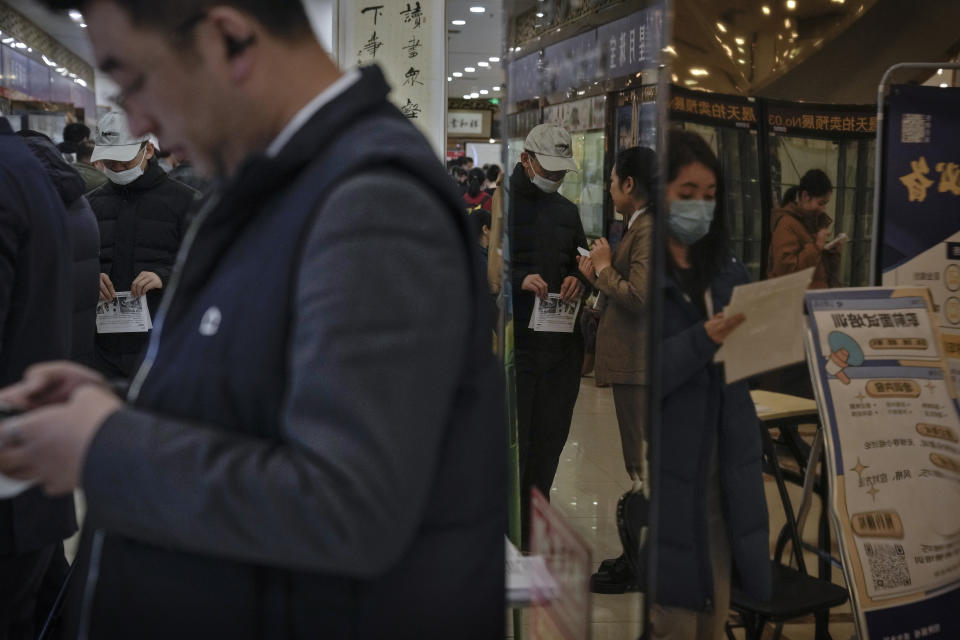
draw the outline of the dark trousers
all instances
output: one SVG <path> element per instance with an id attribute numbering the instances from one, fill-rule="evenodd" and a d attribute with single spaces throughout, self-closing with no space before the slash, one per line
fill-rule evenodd
<path id="1" fill-rule="evenodd" d="M 530 488 L 537 487 L 548 500 L 563 447 L 567 439 L 580 386 L 581 369 L 583 361 L 583 342 L 579 335 L 571 337 L 560 353 L 544 352 L 543 348 L 529 348 L 518 345 L 516 351 L 517 391 L 517 405 L 522 546 L 529 549 Z"/>
<path id="2" fill-rule="evenodd" d="M 35 618 L 38 594 L 45 575 L 57 545 L 51 544 L 39 550 L 11 556 L 0 556 L 0 640 L 34 640 L 39 630 L 35 626 Z"/>

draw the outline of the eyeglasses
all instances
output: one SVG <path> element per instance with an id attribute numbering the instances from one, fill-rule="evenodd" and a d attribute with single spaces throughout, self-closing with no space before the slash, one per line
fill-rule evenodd
<path id="1" fill-rule="evenodd" d="M 121 88 L 119 92 L 110 98 L 121 110 L 126 111 L 130 100 L 145 88 L 148 77 L 146 72 L 141 72 L 125 87 Z M 171 32 L 171 37 L 176 40 L 181 41 L 185 40 L 198 25 L 206 19 L 208 15 L 206 11 L 202 11 L 195 14 L 175 27 Z"/>

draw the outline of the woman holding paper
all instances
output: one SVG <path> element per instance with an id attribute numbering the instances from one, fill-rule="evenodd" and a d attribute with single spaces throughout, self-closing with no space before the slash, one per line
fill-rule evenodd
<path id="1" fill-rule="evenodd" d="M 609 190 L 615 209 L 627 219 L 627 230 L 614 252 L 605 238 L 597 239 L 589 257 L 580 256 L 579 261 L 580 271 L 603 295 L 603 308 L 597 332 L 595 355 L 595 377 L 598 385 L 611 385 L 626 469 L 633 481 L 635 490 L 645 488 L 646 452 L 644 428 L 648 408 L 649 386 L 647 367 L 649 275 L 653 224 L 653 212 L 658 176 L 655 151 L 644 147 L 634 147 L 620 152 L 611 173 Z M 619 558 L 604 561 L 591 579 L 591 590 L 602 593 L 618 593 L 639 588 L 638 581 L 628 561 L 622 554 Z"/>
<path id="2" fill-rule="evenodd" d="M 747 271 L 728 249 L 720 163 L 706 142 L 694 133 L 677 130 L 670 132 L 667 169 L 668 243 L 663 299 L 662 431 L 656 456 L 660 467 L 652 485 L 658 496 L 657 573 L 656 600 L 651 607 L 651 638 L 722 639 L 730 600 L 731 576 L 736 574 L 738 587 L 757 599 L 769 599 L 771 588 L 767 513 L 762 476 L 762 452 L 758 420 L 746 383 L 726 384 L 721 368 L 712 361 L 717 348 L 743 321 L 745 316 L 725 317 L 722 312 L 735 286 L 749 281 Z"/>
<path id="3" fill-rule="evenodd" d="M 771 227 L 772 233 L 769 258 L 768 277 L 782 276 L 816 266 L 810 289 L 823 289 L 839 286 L 838 274 L 841 255 L 840 250 L 846 239 L 846 234 L 840 234 L 832 241 L 828 241 L 832 220 L 825 211 L 833 192 L 833 185 L 824 171 L 812 168 L 802 176 L 799 185 L 791 188 L 784 194 L 782 207 L 775 210 L 772 215 Z"/>

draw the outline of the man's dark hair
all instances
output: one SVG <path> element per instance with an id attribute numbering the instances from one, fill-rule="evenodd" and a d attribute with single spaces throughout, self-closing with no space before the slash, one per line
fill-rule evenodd
<path id="1" fill-rule="evenodd" d="M 95 144 L 91 141 L 85 140 L 78 143 L 76 153 L 77 161 L 89 163 L 92 157 L 93 152 L 95 148 Z"/>
<path id="2" fill-rule="evenodd" d="M 85 139 L 89 138 L 91 132 L 90 128 L 83 124 L 78 122 L 74 122 L 66 125 L 63 131 L 63 141 L 69 143 L 76 144 Z"/>
<path id="3" fill-rule="evenodd" d="M 486 180 L 494 184 L 499 177 L 502 170 L 497 164 L 492 164 L 487 167 L 486 172 Z"/>
<path id="4" fill-rule="evenodd" d="M 134 26 L 174 34 L 193 16 L 197 16 L 217 6 L 227 6 L 246 13 L 262 24 L 267 31 L 282 39 L 300 39 L 314 35 L 301 0 L 108 0 L 129 12 Z M 50 10 L 85 9 L 94 0 L 41 0 Z"/>

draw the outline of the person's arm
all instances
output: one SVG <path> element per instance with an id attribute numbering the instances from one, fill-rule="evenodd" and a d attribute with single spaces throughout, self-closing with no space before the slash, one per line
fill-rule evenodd
<path id="1" fill-rule="evenodd" d="M 597 276 L 596 287 L 615 303 L 637 314 L 645 313 L 649 290 L 649 282 L 651 251 L 652 217 L 642 215 L 634 224 L 642 225 L 639 236 L 634 239 L 631 247 L 629 271 L 625 277 L 616 271 L 612 265 L 603 269 Z"/>
<path id="2" fill-rule="evenodd" d="M 22 238 L 25 231 L 25 221 L 22 212 L 15 208 L 15 201 L 11 200 L 7 202 L 0 200 L 0 336 L 2 336 L 10 306 L 17 273 L 17 258 Z M 0 341 L 0 350 L 5 346 Z"/>
<path id="3" fill-rule="evenodd" d="M 501 248 L 502 236 L 502 205 L 503 201 L 502 188 L 497 188 L 491 199 L 491 223 L 490 240 L 488 248 L 488 257 L 487 274 L 490 293 L 499 294 L 501 286 L 503 259 Z"/>
<path id="4" fill-rule="evenodd" d="M 474 304 L 469 289 L 469 261 L 452 216 L 434 196 L 399 173 L 379 171 L 345 181 L 330 197 L 311 229 L 299 273 L 285 407 L 279 439 L 268 441 L 126 408 L 107 420 L 92 443 L 82 476 L 91 519 L 108 530 L 155 544 L 259 564 L 358 577 L 378 576 L 399 558 L 420 525 L 465 357 Z M 383 207 L 383 192 L 389 192 L 396 207 Z"/>
<path id="5" fill-rule="evenodd" d="M 710 337 L 706 329 L 705 324 L 701 322 L 663 340 L 662 347 L 662 396 L 667 396 L 681 386 L 711 362 L 719 346 Z"/>
<path id="6" fill-rule="evenodd" d="M 782 276 L 816 266 L 820 258 L 821 251 L 814 242 L 804 242 L 789 220 L 784 219 L 778 225 L 771 238 L 771 248 L 772 262 L 770 271 L 772 276 Z"/>

